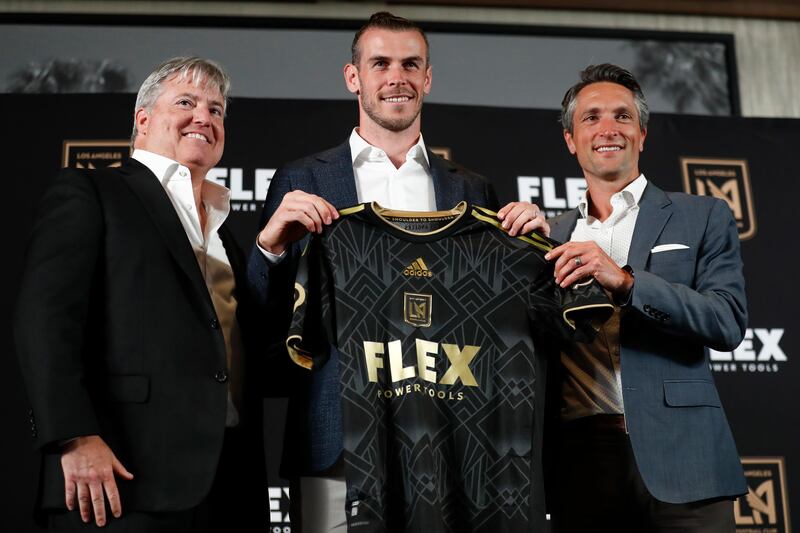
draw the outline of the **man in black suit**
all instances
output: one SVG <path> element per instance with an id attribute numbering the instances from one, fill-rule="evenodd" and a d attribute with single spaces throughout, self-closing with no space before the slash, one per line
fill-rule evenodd
<path id="1" fill-rule="evenodd" d="M 334 148 L 285 165 L 272 179 L 261 219 L 262 230 L 249 260 L 248 277 L 253 294 L 271 314 L 276 344 L 282 345 L 292 309 L 294 281 L 303 241 L 309 232 L 319 232 L 339 216 L 336 210 L 372 200 L 392 209 L 427 211 L 450 209 L 463 200 L 496 210 L 498 201 L 490 184 L 480 176 L 439 157 L 428 150 L 421 136 L 421 106 L 432 85 L 427 38 L 419 26 L 408 20 L 383 12 L 374 14 L 356 34 L 352 46 L 352 61 L 343 68 L 347 89 L 359 98 L 359 123 L 346 142 Z M 345 531 L 345 483 L 341 458 L 343 446 L 338 360 L 335 348 L 328 363 L 312 372 L 289 368 L 284 371 L 296 378 L 291 382 L 282 471 L 291 480 L 292 531 L 332 532 Z M 497 213 L 512 236 L 547 226 L 536 205 L 513 201 Z M 282 357 L 288 364 L 289 358 L 284 347 Z"/>
<path id="2" fill-rule="evenodd" d="M 235 528 L 263 515 L 265 482 L 259 396 L 245 383 L 243 357 L 249 316 L 244 291 L 236 291 L 244 282 L 244 258 L 224 224 L 229 211 L 230 190 L 205 178 L 208 171 L 220 160 L 224 145 L 224 119 L 229 78 L 217 64 L 200 58 L 174 58 L 160 65 L 142 84 L 135 107 L 132 158 L 121 167 L 98 170 L 64 169 L 44 194 L 30 243 L 15 321 L 16 346 L 32 407 L 30 413 L 35 444 L 43 452 L 39 507 L 53 529 L 78 530 L 104 525 L 114 531 L 199 531 Z M 261 372 L 249 367 L 251 377 Z"/>

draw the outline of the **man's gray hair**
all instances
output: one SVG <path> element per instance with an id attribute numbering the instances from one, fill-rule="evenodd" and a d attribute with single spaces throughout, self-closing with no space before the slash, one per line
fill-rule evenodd
<path id="1" fill-rule="evenodd" d="M 227 108 L 228 93 L 230 88 L 230 78 L 223 68 L 216 62 L 198 57 L 174 57 L 160 64 L 143 82 L 138 92 L 134 110 L 144 109 L 150 111 L 162 91 L 162 83 L 174 77 L 179 82 L 191 77 L 191 82 L 196 86 L 203 84 L 210 84 L 218 89 L 223 98 L 225 108 Z M 135 118 L 131 140 L 131 144 L 135 141 L 138 133 Z"/>
<path id="2" fill-rule="evenodd" d="M 640 85 L 633 75 L 628 70 L 616 65 L 607 63 L 598 65 L 589 65 L 580 74 L 580 81 L 571 87 L 566 93 L 562 101 L 561 121 L 563 128 L 571 134 L 573 133 L 573 117 L 577 103 L 578 93 L 585 87 L 593 83 L 606 82 L 615 83 L 627 88 L 632 92 L 639 117 L 640 130 L 646 130 L 649 118 L 649 109 L 644 95 Z"/>

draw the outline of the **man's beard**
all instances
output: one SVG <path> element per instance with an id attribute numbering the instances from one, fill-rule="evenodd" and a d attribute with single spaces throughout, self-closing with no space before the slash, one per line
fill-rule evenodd
<path id="1" fill-rule="evenodd" d="M 406 130 L 412 125 L 419 115 L 421 110 L 421 105 L 415 109 L 415 112 L 411 115 L 402 116 L 394 118 L 389 118 L 381 115 L 378 110 L 374 108 L 368 98 L 362 92 L 359 96 L 362 108 L 369 118 L 379 126 L 389 131 L 396 132 L 401 132 Z"/>

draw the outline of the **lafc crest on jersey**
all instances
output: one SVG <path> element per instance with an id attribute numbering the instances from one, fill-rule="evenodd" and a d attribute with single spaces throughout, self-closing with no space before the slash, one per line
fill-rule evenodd
<path id="1" fill-rule="evenodd" d="M 420 294 L 404 292 L 404 321 L 408 324 L 417 327 L 428 327 L 431 325 L 432 311 L 432 295 L 424 294 Z"/>

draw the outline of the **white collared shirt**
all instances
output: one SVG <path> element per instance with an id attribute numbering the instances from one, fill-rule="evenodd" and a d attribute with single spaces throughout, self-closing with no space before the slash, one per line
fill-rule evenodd
<path id="1" fill-rule="evenodd" d="M 621 267 L 627 264 L 628 255 L 639 209 L 639 202 L 647 184 L 645 176 L 642 174 L 626 186 L 623 190 L 612 195 L 611 199 L 612 213 L 605 221 L 601 221 L 589 214 L 587 192 L 579 199 L 578 209 L 581 215 L 577 221 L 570 240 L 579 242 L 594 241 Z"/>
<path id="2" fill-rule="evenodd" d="M 131 157 L 146 166 L 157 177 L 174 207 L 196 257 L 225 339 L 228 366 L 230 371 L 232 388 L 237 396 L 236 401 L 240 392 L 242 344 L 236 313 L 237 303 L 234 295 L 235 281 L 228 257 L 218 231 L 230 212 L 230 189 L 206 178 L 202 185 L 201 198 L 207 214 L 205 231 L 201 230 L 200 219 L 195 202 L 190 172 L 188 168 L 169 158 L 137 148 Z M 239 418 L 229 386 L 228 411 L 226 425 L 230 427 L 237 425 Z"/>
<path id="3" fill-rule="evenodd" d="M 397 210 L 416 211 L 436 211 L 435 194 L 426 147 L 421 133 L 417 143 L 408 150 L 404 163 L 397 169 L 383 149 L 371 145 L 358 134 L 358 128 L 354 128 L 349 139 L 357 193 L 359 203 L 377 201 L 381 206 Z"/>

